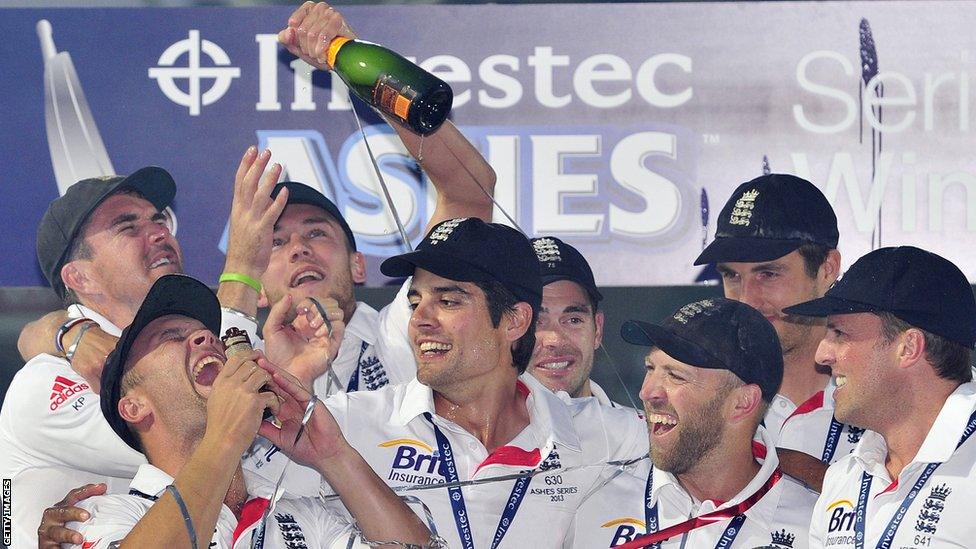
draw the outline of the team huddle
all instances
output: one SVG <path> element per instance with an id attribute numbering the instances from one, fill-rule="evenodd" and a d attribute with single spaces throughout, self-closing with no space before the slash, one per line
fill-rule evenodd
<path id="1" fill-rule="evenodd" d="M 327 196 L 300 182 L 284 181 L 269 152 L 249 147 L 236 170 L 226 259 L 216 292 L 183 272 L 183 255 L 165 214 L 178 189 L 166 170 L 148 166 L 129 175 L 80 180 L 49 206 L 38 228 L 37 253 L 42 271 L 66 307 L 25 326 L 17 345 L 26 363 L 13 380 L 0 410 L 0 474 L 12 482 L 13 547 L 166 547 L 749 548 L 972 547 L 976 529 L 964 509 L 976 492 L 976 385 L 972 380 L 972 351 L 976 342 L 976 300 L 964 274 L 946 258 L 912 246 L 881 248 L 861 257 L 842 275 L 836 214 L 822 193 L 810 182 L 787 174 L 767 174 L 736 187 L 719 215 L 714 241 L 688 265 L 715 264 L 726 296 L 687 303 L 666 319 L 644 318 L 625 321 L 620 337 L 644 352 L 643 411 L 614 403 L 590 377 L 607 313 L 590 265 L 579 251 L 554 236 L 528 238 L 513 227 L 492 223 L 494 171 L 450 121 L 425 139 L 388 120 L 437 190 L 437 205 L 417 249 L 382 261 L 381 273 L 404 281 L 392 302 L 379 310 L 356 300 L 355 286 L 366 281 L 366 261 L 341 211 Z M 327 69 L 327 46 L 336 37 L 356 38 L 343 17 L 326 3 L 307 2 L 292 14 L 278 39 L 289 51 L 318 69 Z"/>

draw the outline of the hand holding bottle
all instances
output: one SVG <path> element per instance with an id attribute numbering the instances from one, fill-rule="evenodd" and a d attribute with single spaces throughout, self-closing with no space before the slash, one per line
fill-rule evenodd
<path id="1" fill-rule="evenodd" d="M 341 78 L 355 95 L 382 113 L 390 117 L 414 132 L 425 136 L 435 132 L 449 115 L 453 100 L 453 92 L 447 83 L 393 51 L 380 45 L 358 40 L 342 16 L 326 3 L 305 2 L 288 20 L 288 27 L 279 33 L 279 40 L 289 51 L 314 67 L 331 70 Z"/>
<path id="2" fill-rule="evenodd" d="M 327 70 L 331 69 L 328 63 L 327 56 L 329 46 L 337 36 L 355 40 L 357 37 L 341 14 L 325 2 L 316 2 L 306 1 L 289 17 L 287 27 L 279 32 L 279 40 L 290 52 L 316 68 Z"/>

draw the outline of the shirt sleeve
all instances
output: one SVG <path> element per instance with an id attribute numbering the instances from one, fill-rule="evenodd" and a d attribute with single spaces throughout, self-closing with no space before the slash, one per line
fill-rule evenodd
<path id="1" fill-rule="evenodd" d="M 80 375 L 73 371 L 66 360 L 43 353 L 28 362 L 12 383 L 4 403 L 4 413 L 16 418 L 9 426 L 13 438 L 22 445 L 26 453 L 40 465 L 45 464 L 61 466 L 102 475 L 124 478 L 131 478 L 145 461 L 144 456 L 124 443 L 109 426 L 102 415 L 99 398 Z"/>
<path id="2" fill-rule="evenodd" d="M 84 522 L 69 522 L 65 526 L 82 534 L 84 541 L 84 545 L 62 545 L 66 547 L 92 549 L 107 549 L 111 543 L 124 539 L 143 516 L 142 508 L 126 504 L 126 496 L 100 496 L 79 502 L 78 507 L 85 509 L 90 513 L 90 518 Z"/>

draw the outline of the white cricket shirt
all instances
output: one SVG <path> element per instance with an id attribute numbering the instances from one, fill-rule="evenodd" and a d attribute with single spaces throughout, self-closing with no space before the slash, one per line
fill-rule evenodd
<path id="1" fill-rule="evenodd" d="M 131 482 L 129 494 L 119 494 L 93 497 L 83 501 L 78 505 L 92 513 L 88 521 L 68 523 L 67 527 L 80 532 L 84 538 L 83 549 L 106 549 L 114 541 L 122 540 L 148 511 L 155 501 L 164 494 L 166 486 L 173 482 L 173 478 L 151 464 L 143 464 Z M 266 549 L 306 549 L 315 548 L 346 549 L 352 526 L 345 518 L 323 507 L 319 501 L 306 499 L 282 499 L 278 501 L 264 526 L 263 544 L 257 546 Z M 243 508 L 240 522 L 226 505 L 221 507 L 210 548 L 251 548 L 252 535 L 260 535 L 261 518 L 269 503 L 268 499 L 260 497 L 249 497 Z"/>
<path id="2" fill-rule="evenodd" d="M 605 462 L 645 456 L 648 452 L 646 426 L 633 410 L 607 408 L 591 398 L 570 400 L 566 395 L 554 395 L 528 373 L 520 377 L 520 388 L 524 393 L 531 423 L 508 444 L 489 453 L 478 439 L 454 423 L 435 415 L 432 390 L 415 379 L 406 385 L 386 387 L 377 391 L 338 394 L 326 401 L 350 444 L 361 453 L 377 474 L 393 488 L 443 484 L 442 466 L 450 463 L 426 414 L 430 415 L 450 447 L 458 480 L 484 480 L 535 469 L 552 471 L 534 476 L 529 482 L 499 546 L 503 548 L 556 548 L 562 545 L 582 498 L 612 470 Z M 474 548 L 490 548 L 517 481 L 506 479 L 461 488 Z M 445 487 L 407 492 L 421 500 L 432 512 L 437 529 L 451 547 L 464 548 L 451 495 Z M 245 461 L 246 469 L 262 464 L 257 470 L 271 481 L 276 481 L 286 459 L 279 452 Z M 292 473 L 304 469 L 294 464 L 287 470 L 287 491 L 308 491 L 314 475 L 301 479 Z"/>
<path id="3" fill-rule="evenodd" d="M 646 533 L 645 501 L 646 487 L 651 464 L 649 458 L 625 469 L 619 469 L 611 480 L 591 494 L 580 509 L 573 526 L 571 548 L 588 549 L 616 547 Z M 757 547 L 806 549 L 811 511 L 817 496 L 801 484 L 784 475 L 763 497 L 745 512 L 746 519 L 729 547 L 751 549 Z M 754 494 L 768 481 L 779 464 L 774 447 L 754 442 L 757 457 L 762 460 L 761 469 L 742 491 L 728 502 L 696 501 L 689 495 L 671 474 L 654 467 L 651 505 L 657 505 L 659 531 L 705 513 L 736 506 Z M 731 520 L 724 520 L 691 531 L 662 543 L 662 548 L 710 549 L 717 546 Z M 761 427 L 759 439 L 769 445 L 770 439 Z"/>
<path id="4" fill-rule="evenodd" d="M 832 377 L 826 388 L 798 406 L 784 422 L 776 446 L 781 448 L 799 451 L 817 458 L 829 464 L 837 461 L 851 452 L 864 433 L 864 429 L 841 423 L 834 419 L 834 405 L 833 394 L 837 387 Z"/>
<path id="5" fill-rule="evenodd" d="M 838 461 L 829 468 L 824 481 L 823 491 L 815 506 L 811 528 L 810 543 L 811 548 L 855 548 L 855 516 L 866 474 L 869 482 L 864 508 L 864 547 L 874 549 L 901 507 L 906 497 L 914 492 L 915 496 L 905 511 L 891 543 L 891 548 L 967 548 L 976 545 L 976 521 L 973 517 L 973 504 L 976 500 L 976 442 L 971 436 L 957 451 L 957 446 L 976 407 L 976 383 L 964 383 L 948 397 L 914 459 L 904 467 L 897 479 L 891 479 L 885 466 L 887 447 L 882 435 L 867 430 L 852 453 Z M 921 487 L 915 486 L 929 463 L 941 463 Z"/>

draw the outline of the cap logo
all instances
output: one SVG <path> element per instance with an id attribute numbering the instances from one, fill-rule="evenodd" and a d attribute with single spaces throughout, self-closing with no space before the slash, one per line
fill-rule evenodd
<path id="1" fill-rule="evenodd" d="M 754 203 L 760 192 L 753 189 L 743 193 L 741 197 L 737 200 L 732 210 L 729 222 L 732 225 L 749 226 L 753 208 L 754 208 Z"/>
<path id="2" fill-rule="evenodd" d="M 687 324 L 690 319 L 699 314 L 714 306 L 714 301 L 706 299 L 701 301 L 688 304 L 682 307 L 673 315 L 673 319 L 682 324 Z"/>
<path id="3" fill-rule="evenodd" d="M 443 241 L 447 241 L 450 236 L 459 224 L 470 218 L 464 217 L 466 218 L 456 218 L 444 222 L 434 229 L 434 230 L 428 238 L 431 245 L 436 245 Z"/>
<path id="4" fill-rule="evenodd" d="M 555 241 L 549 238 L 543 238 L 533 241 L 533 247 L 538 259 L 540 263 L 549 263 L 551 268 L 553 263 L 562 261 L 561 253 Z"/>

